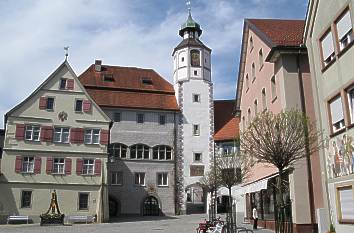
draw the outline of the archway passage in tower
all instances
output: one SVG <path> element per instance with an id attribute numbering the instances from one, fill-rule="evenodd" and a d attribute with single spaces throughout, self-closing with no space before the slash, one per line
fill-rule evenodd
<path id="1" fill-rule="evenodd" d="M 160 214 L 160 209 L 159 204 L 157 198 L 156 198 L 152 196 L 148 196 L 144 201 L 143 206 L 143 215 L 146 216 L 159 216 Z"/>
<path id="2" fill-rule="evenodd" d="M 199 214 L 206 213 L 207 208 L 206 207 L 207 193 L 200 184 L 196 183 L 188 186 L 186 188 L 187 201 L 186 206 L 186 213 L 189 214 Z"/>

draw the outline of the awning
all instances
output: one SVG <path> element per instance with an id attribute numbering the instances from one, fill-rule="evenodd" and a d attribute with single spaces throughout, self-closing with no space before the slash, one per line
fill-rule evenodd
<path id="1" fill-rule="evenodd" d="M 274 174 L 270 176 L 254 182 L 243 186 L 243 192 L 244 194 L 248 193 L 259 192 L 259 191 L 267 189 L 268 181 L 270 179 L 277 176 L 279 174 Z"/>

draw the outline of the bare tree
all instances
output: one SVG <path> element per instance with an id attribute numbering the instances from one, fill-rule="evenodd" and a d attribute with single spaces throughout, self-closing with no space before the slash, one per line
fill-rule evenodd
<path id="1" fill-rule="evenodd" d="M 319 138 L 320 133 L 315 126 L 302 112 L 295 110 L 291 110 L 275 114 L 267 111 L 258 115 L 254 119 L 243 133 L 241 137 L 241 147 L 243 152 L 255 158 L 258 162 L 272 164 L 278 169 L 279 175 L 276 186 L 278 193 L 276 203 L 279 215 L 276 219 L 280 222 L 277 232 L 284 232 L 284 206 L 283 194 L 285 179 L 285 170 L 292 168 L 297 161 L 308 156 L 319 149 L 320 145 Z"/>
<path id="2" fill-rule="evenodd" d="M 219 181 L 222 186 L 227 188 L 229 193 L 229 206 L 228 211 L 230 220 L 231 232 L 233 231 L 234 224 L 234 220 L 232 212 L 232 187 L 242 183 L 242 181 L 249 177 L 252 166 L 254 165 L 252 157 L 248 156 L 247 157 L 244 153 L 236 152 L 231 154 L 223 155 L 217 155 L 215 162 L 215 166 L 219 176 Z"/>
<path id="3" fill-rule="evenodd" d="M 203 188 L 209 193 L 210 193 L 212 201 L 212 211 L 210 216 L 211 220 L 216 217 L 216 200 L 217 196 L 216 193 L 218 189 L 220 186 L 220 177 L 219 172 L 216 168 L 215 170 L 214 162 L 210 167 L 210 171 L 209 171 L 200 179 L 200 183 Z M 213 198 L 213 194 L 215 194 L 214 196 Z"/>

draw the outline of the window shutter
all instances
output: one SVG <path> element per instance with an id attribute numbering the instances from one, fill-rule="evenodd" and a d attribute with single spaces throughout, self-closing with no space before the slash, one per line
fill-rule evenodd
<path id="1" fill-rule="evenodd" d="M 16 124 L 16 129 L 15 138 L 19 140 L 23 140 L 24 139 L 25 129 L 25 125 L 23 124 Z"/>
<path id="2" fill-rule="evenodd" d="M 34 172 L 36 174 L 40 174 L 41 172 L 41 157 L 35 157 L 35 161 Z"/>
<path id="3" fill-rule="evenodd" d="M 76 134 L 77 130 L 76 128 L 71 128 L 70 131 L 70 142 L 72 143 L 76 143 L 76 138 L 77 132 Z"/>
<path id="4" fill-rule="evenodd" d="M 77 143 L 84 143 L 84 129 L 82 128 L 77 128 L 76 137 Z"/>
<path id="5" fill-rule="evenodd" d="M 22 169 L 22 157 L 20 156 L 16 156 L 15 167 L 15 171 L 16 173 L 20 173 Z"/>
<path id="6" fill-rule="evenodd" d="M 96 176 L 100 176 L 101 174 L 101 160 L 100 159 L 96 159 L 95 162 L 95 174 Z"/>
<path id="7" fill-rule="evenodd" d="M 45 97 L 40 97 L 39 104 L 39 109 L 46 109 L 47 103 L 47 98 Z"/>
<path id="8" fill-rule="evenodd" d="M 72 160 L 70 158 L 66 158 L 65 161 L 65 174 L 67 175 L 71 175 L 72 164 Z"/>
<path id="9" fill-rule="evenodd" d="M 77 159 L 76 162 L 76 173 L 77 175 L 81 175 L 82 173 L 83 160 L 81 159 Z"/>
<path id="10" fill-rule="evenodd" d="M 84 141 L 84 129 L 82 128 L 71 128 L 70 139 L 71 143 L 83 143 Z"/>
<path id="11" fill-rule="evenodd" d="M 74 79 L 68 79 L 67 82 L 67 89 L 69 90 L 73 90 L 74 88 Z"/>
<path id="12" fill-rule="evenodd" d="M 47 157 L 46 168 L 46 172 L 47 174 L 51 174 L 53 169 L 53 158 L 51 157 Z"/>
<path id="13" fill-rule="evenodd" d="M 41 129 L 41 141 L 46 142 L 50 142 L 52 141 L 53 133 L 53 127 L 49 126 L 42 126 Z"/>
<path id="14" fill-rule="evenodd" d="M 103 130 L 103 128 L 100 132 L 100 144 L 105 145 L 107 145 L 109 140 L 109 130 Z"/>
<path id="15" fill-rule="evenodd" d="M 87 100 L 84 100 L 83 103 L 83 111 L 86 112 L 86 113 L 91 111 L 91 101 Z"/>

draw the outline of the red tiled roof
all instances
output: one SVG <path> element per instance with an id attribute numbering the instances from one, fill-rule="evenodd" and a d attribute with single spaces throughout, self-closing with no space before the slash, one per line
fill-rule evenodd
<path id="1" fill-rule="evenodd" d="M 235 100 L 217 100 L 215 101 L 214 102 L 214 139 L 215 141 L 219 141 L 232 140 L 239 137 L 239 118 L 235 117 L 234 112 L 233 114 Z"/>
<path id="2" fill-rule="evenodd" d="M 171 95 L 153 93 L 141 92 L 137 92 L 119 91 L 109 90 L 87 89 L 87 91 L 89 94 L 95 101 L 99 106 L 106 107 L 136 108 L 166 110 L 179 111 L 175 96 Z"/>
<path id="3" fill-rule="evenodd" d="M 247 21 L 252 24 L 269 38 L 274 45 L 275 46 L 293 46 L 300 45 L 303 40 L 303 36 L 305 25 L 305 20 L 295 20 L 273 19 L 248 19 Z"/>
<path id="4" fill-rule="evenodd" d="M 144 69 L 132 67 L 126 67 L 102 65 L 102 71 L 99 72 L 95 71 L 95 65 L 91 65 L 84 73 L 79 76 L 79 80 L 84 86 L 90 95 L 98 105 L 106 107 L 136 108 L 165 110 L 180 111 L 174 94 L 173 86 L 152 69 Z M 104 81 L 104 75 L 109 75 L 112 81 Z M 150 84 L 144 84 L 142 80 L 148 80 Z"/>

